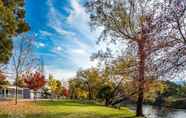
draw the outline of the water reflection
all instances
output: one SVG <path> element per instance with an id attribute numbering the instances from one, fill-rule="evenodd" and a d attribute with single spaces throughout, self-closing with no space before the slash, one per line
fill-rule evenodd
<path id="1" fill-rule="evenodd" d="M 144 114 L 145 114 L 147 118 L 186 118 L 186 110 L 176 109 L 170 109 L 166 108 L 154 107 L 149 105 L 145 105 L 144 108 Z"/>

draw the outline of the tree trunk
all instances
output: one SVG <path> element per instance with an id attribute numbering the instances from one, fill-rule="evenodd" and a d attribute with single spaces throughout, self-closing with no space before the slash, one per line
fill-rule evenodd
<path id="1" fill-rule="evenodd" d="M 136 116 L 144 116 L 143 113 L 143 108 L 144 92 L 144 82 L 145 66 L 145 53 L 144 46 L 145 42 L 144 44 L 144 39 L 140 39 L 142 40 L 138 43 L 139 48 L 138 52 L 139 50 L 138 54 L 139 58 L 139 62 L 138 73 L 139 71 L 138 82 L 139 82 L 138 85 L 138 94 L 137 105 L 136 112 Z"/>
<path id="2" fill-rule="evenodd" d="M 15 93 L 16 94 L 15 99 L 15 105 L 17 105 L 18 95 L 18 83 L 17 85 L 18 78 L 18 74 L 16 74 L 16 78 L 15 85 L 16 86 Z"/>
<path id="3" fill-rule="evenodd" d="M 89 85 L 88 86 L 88 92 L 89 90 L 88 95 L 90 101 L 92 98 L 91 89 Z"/>
<path id="4" fill-rule="evenodd" d="M 105 101 L 105 106 L 109 106 L 109 100 L 110 102 L 109 98 L 106 98 Z"/>
<path id="5" fill-rule="evenodd" d="M 36 91 L 34 89 L 34 102 L 36 102 Z"/>

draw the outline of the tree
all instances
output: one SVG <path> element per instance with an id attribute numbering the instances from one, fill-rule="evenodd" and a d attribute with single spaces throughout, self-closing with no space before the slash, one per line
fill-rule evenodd
<path id="1" fill-rule="evenodd" d="M 100 40 L 114 41 L 120 43 L 123 41 L 127 42 L 127 47 L 128 45 L 127 51 L 133 52 L 135 57 L 137 61 L 137 65 L 136 67 L 138 71 L 138 75 L 136 75 L 137 80 L 138 92 L 138 98 L 137 103 L 136 116 L 143 116 L 143 111 L 142 107 L 144 98 L 144 83 L 145 75 L 149 70 L 154 69 L 152 62 L 154 61 L 154 57 L 158 55 L 158 51 L 168 45 L 166 41 L 161 39 L 165 39 L 163 30 L 165 29 L 159 26 L 161 23 L 159 19 L 161 18 L 159 12 L 161 9 L 159 1 L 151 0 L 142 0 L 144 1 L 138 0 L 91 0 L 86 3 L 87 9 L 90 14 L 91 26 L 96 27 L 102 26 L 104 28 L 102 33 L 100 37 Z"/>
<path id="2" fill-rule="evenodd" d="M 97 69 L 95 68 L 91 68 L 86 70 L 82 70 L 78 72 L 77 73 L 77 78 L 81 79 L 84 85 L 85 86 L 82 86 L 84 89 L 85 90 L 88 92 L 88 98 L 89 100 L 94 99 L 95 99 L 99 88 L 102 80 L 101 79 L 99 75 L 99 73 Z"/>
<path id="3" fill-rule="evenodd" d="M 185 14 L 186 16 L 186 1 L 184 0 L 172 0 L 170 1 L 165 1 L 165 4 L 161 7 L 163 7 L 162 14 L 161 14 L 163 18 L 162 22 L 162 26 L 166 26 L 166 28 L 165 32 L 167 32 L 168 41 L 171 42 L 168 44 L 172 45 L 170 47 L 166 49 L 165 54 L 162 56 L 163 60 L 157 65 L 163 69 L 161 73 L 168 73 L 169 77 L 175 77 L 175 75 L 186 72 L 185 71 L 186 59 L 186 52 L 185 54 L 186 46 L 186 35 L 185 31 L 186 25 L 185 21 L 186 19 Z"/>
<path id="4" fill-rule="evenodd" d="M 54 93 L 57 97 L 58 98 L 63 95 L 63 89 L 62 84 L 60 80 L 56 80 L 55 83 L 56 81 L 56 89 L 53 91 Z"/>
<path id="5" fill-rule="evenodd" d="M 36 96 L 35 95 L 37 91 L 38 90 L 42 88 L 46 83 L 45 77 L 41 72 L 29 73 L 31 72 L 26 72 L 26 73 L 22 75 L 22 79 L 25 81 L 26 87 L 27 87 L 32 90 L 34 91 L 34 100 Z"/>
<path id="6" fill-rule="evenodd" d="M 11 59 L 8 65 L 8 67 L 9 65 L 12 72 L 12 74 L 15 78 L 16 90 L 15 104 L 17 104 L 17 93 L 18 81 L 23 72 L 28 72 L 34 70 L 39 70 L 40 59 L 37 58 L 33 53 L 34 37 L 27 35 L 22 35 L 15 40 L 17 40 L 14 46 L 13 54 Z"/>
<path id="7" fill-rule="evenodd" d="M 69 96 L 69 92 L 67 88 L 65 87 L 63 87 L 63 96 L 68 97 Z"/>
<path id="8" fill-rule="evenodd" d="M 13 48 L 12 40 L 11 40 L 13 36 L 15 36 L 21 33 L 26 32 L 29 30 L 29 26 L 28 25 L 25 21 L 24 18 L 25 18 L 24 1 L 25 0 L 0 0 L 0 28 L 1 26 L 0 35 L 0 63 L 7 63 L 9 60 L 12 54 L 12 52 L 11 52 Z"/>
<path id="9" fill-rule="evenodd" d="M 6 77 L 1 71 L 0 74 L 0 88 L 5 85 L 10 85 L 10 83 L 7 79 L 6 81 Z"/>
<path id="10" fill-rule="evenodd" d="M 109 105 L 111 101 L 109 100 L 111 100 L 113 96 L 112 97 L 113 88 L 112 87 L 108 85 L 106 85 L 102 86 L 102 87 L 98 92 L 97 97 L 103 99 L 105 102 L 105 106 L 108 106 Z"/>
<path id="11" fill-rule="evenodd" d="M 42 91 L 42 97 L 47 99 L 51 97 L 51 93 L 49 89 L 47 88 L 49 87 L 46 87 L 42 88 L 43 93 Z"/>
<path id="12" fill-rule="evenodd" d="M 59 97 L 62 95 L 62 83 L 58 80 L 54 79 L 52 75 L 49 75 L 48 86 L 51 91 L 52 95 L 53 98 L 54 96 L 58 98 Z"/>
<path id="13" fill-rule="evenodd" d="M 6 79 L 6 76 L 4 75 L 5 74 L 0 71 L 0 81 L 2 81 Z"/>
<path id="14" fill-rule="evenodd" d="M 25 83 L 25 82 L 20 76 L 17 80 L 17 84 L 15 80 L 14 85 L 18 85 L 17 86 L 22 88 L 26 86 Z"/>
<path id="15" fill-rule="evenodd" d="M 11 85 L 9 81 L 7 80 L 2 80 L 4 81 L 0 81 L 0 86 L 5 85 Z"/>
<path id="16" fill-rule="evenodd" d="M 69 85 L 69 97 L 72 99 L 79 99 L 84 98 L 84 99 L 88 97 L 88 93 L 86 88 L 85 90 L 84 83 L 84 81 L 79 78 L 76 77 L 68 81 Z"/>

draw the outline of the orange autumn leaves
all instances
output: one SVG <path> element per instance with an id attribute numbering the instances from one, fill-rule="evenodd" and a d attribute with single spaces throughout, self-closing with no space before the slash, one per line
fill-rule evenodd
<path id="1" fill-rule="evenodd" d="M 46 84 L 45 76 L 40 72 L 30 73 L 28 72 L 22 75 L 22 79 L 24 80 L 26 87 L 35 91 L 36 91 L 41 88 Z"/>
<path id="2" fill-rule="evenodd" d="M 23 101 L 19 101 L 17 105 L 14 105 L 16 104 L 12 101 L 2 101 L 1 103 L 0 101 L 0 106 L 1 112 L 6 113 L 11 116 L 15 116 L 14 117 L 22 115 L 31 114 L 39 114 L 45 112 L 45 109 L 44 109 L 39 106 L 28 101 L 29 102 Z"/>
<path id="3" fill-rule="evenodd" d="M 0 81 L 2 81 L 6 79 L 6 77 L 3 73 L 3 72 L 0 71 Z"/>

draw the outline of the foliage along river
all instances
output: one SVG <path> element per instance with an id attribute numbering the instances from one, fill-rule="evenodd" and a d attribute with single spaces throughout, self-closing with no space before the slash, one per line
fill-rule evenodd
<path id="1" fill-rule="evenodd" d="M 164 108 L 156 107 L 149 105 L 144 105 L 143 107 L 145 116 L 147 117 L 145 118 L 186 118 L 186 109 L 176 109 Z M 134 107 L 129 106 L 130 108 L 134 109 Z"/>

